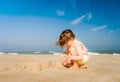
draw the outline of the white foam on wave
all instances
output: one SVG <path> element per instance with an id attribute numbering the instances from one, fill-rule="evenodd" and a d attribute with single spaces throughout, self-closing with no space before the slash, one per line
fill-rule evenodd
<path id="1" fill-rule="evenodd" d="M 59 55 L 63 53 L 54 52 L 56 53 L 53 53 L 53 55 Z"/>
<path id="2" fill-rule="evenodd" d="M 42 52 L 33 52 L 36 54 L 40 54 Z"/>
<path id="3" fill-rule="evenodd" d="M 61 53 L 53 51 L 49 51 L 48 53 L 54 55 L 60 55 Z"/>
<path id="4" fill-rule="evenodd" d="M 9 55 L 18 55 L 18 53 L 6 53 Z"/>
<path id="5" fill-rule="evenodd" d="M 52 54 L 54 53 L 54 51 L 50 51 L 47 53 Z"/>
<path id="6" fill-rule="evenodd" d="M 120 55 L 120 54 L 116 53 L 113 53 L 113 55 Z"/>
<path id="7" fill-rule="evenodd" d="M 100 53 L 90 52 L 87 53 L 90 55 L 100 55 Z"/>
<path id="8" fill-rule="evenodd" d="M 107 54 L 104 53 L 104 54 L 92 52 L 88 52 L 90 56 L 91 55 L 120 55 L 120 54 L 116 53 L 110 54 L 105 53 Z"/>
<path id="9" fill-rule="evenodd" d="M 53 51 L 49 51 L 50 54 L 55 55 L 59 55 L 63 53 Z"/>
<path id="10" fill-rule="evenodd" d="M 0 52 L 0 55 L 6 54 L 4 52 Z"/>

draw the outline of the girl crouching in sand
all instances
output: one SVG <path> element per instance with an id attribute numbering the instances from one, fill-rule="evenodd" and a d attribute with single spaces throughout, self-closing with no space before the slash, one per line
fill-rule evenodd
<path id="1" fill-rule="evenodd" d="M 64 30 L 61 34 L 57 43 L 57 45 L 61 46 L 62 47 L 66 46 L 64 47 L 66 47 L 66 51 L 62 54 L 60 56 L 60 60 L 62 64 L 66 67 L 73 69 L 78 69 L 82 67 L 88 68 L 84 66 L 85 64 L 88 60 L 89 56 L 88 57 L 88 52 L 86 48 L 80 41 L 76 40 L 74 33 L 69 29 L 66 30 Z"/>

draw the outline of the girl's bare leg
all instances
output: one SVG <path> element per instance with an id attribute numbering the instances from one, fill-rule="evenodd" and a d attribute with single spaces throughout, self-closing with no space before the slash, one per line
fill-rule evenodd
<path id="1" fill-rule="evenodd" d="M 78 56 L 74 55 L 76 56 L 71 56 L 68 60 L 68 62 L 72 62 L 74 64 L 69 68 L 72 69 L 79 69 L 80 68 L 77 62 L 77 61 L 81 59 L 81 58 L 82 57 Z"/>
<path id="2" fill-rule="evenodd" d="M 72 60 L 73 64 L 70 68 L 71 69 L 79 69 L 79 65 L 78 65 L 76 60 Z"/>
<path id="3" fill-rule="evenodd" d="M 65 54 L 61 54 L 59 57 L 60 62 L 64 57 L 68 56 Z"/>
<path id="4" fill-rule="evenodd" d="M 74 64 L 71 62 L 69 62 L 68 58 L 64 61 L 63 65 L 68 68 L 72 66 Z"/>

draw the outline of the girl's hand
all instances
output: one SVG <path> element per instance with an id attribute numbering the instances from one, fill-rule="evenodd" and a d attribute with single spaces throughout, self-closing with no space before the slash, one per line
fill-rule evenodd
<path id="1" fill-rule="evenodd" d="M 71 57 L 72 56 L 68 57 L 67 62 L 70 63 L 71 63 Z"/>
<path id="2" fill-rule="evenodd" d="M 66 58 L 67 54 L 61 54 L 59 58 L 60 62 L 65 56 Z"/>

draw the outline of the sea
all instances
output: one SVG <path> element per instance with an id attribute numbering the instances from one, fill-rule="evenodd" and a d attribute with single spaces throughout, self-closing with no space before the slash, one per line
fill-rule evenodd
<path id="1" fill-rule="evenodd" d="M 25 54 L 34 55 L 39 55 L 43 54 L 41 55 L 47 55 L 45 54 L 49 55 L 47 54 L 52 55 L 59 55 L 63 53 L 63 51 L 0 51 L 0 55 L 27 55 Z M 93 50 L 89 51 L 89 54 L 92 55 L 120 55 L 120 50 Z"/>

